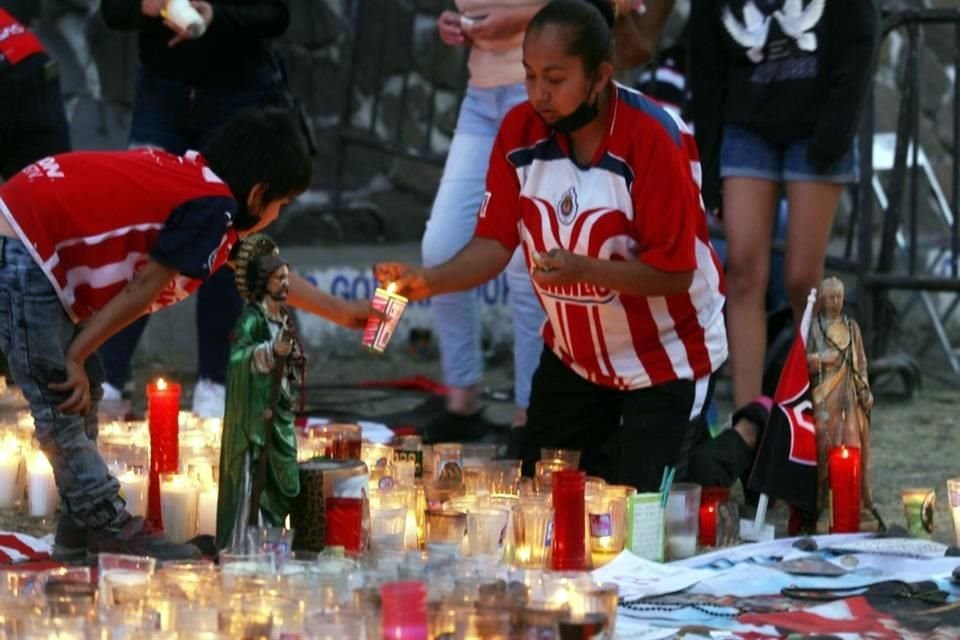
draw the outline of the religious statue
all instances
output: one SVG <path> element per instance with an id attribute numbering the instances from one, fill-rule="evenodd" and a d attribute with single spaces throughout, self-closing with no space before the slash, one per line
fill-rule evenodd
<path id="1" fill-rule="evenodd" d="M 247 302 L 231 335 L 226 390 L 226 406 L 222 432 L 216 542 L 218 549 L 241 549 L 247 545 L 247 527 L 282 527 L 300 490 L 294 422 L 294 415 L 301 393 L 305 359 L 285 303 L 289 285 L 289 269 L 272 240 L 260 233 L 242 240 L 235 263 L 238 290 Z"/>
<path id="2" fill-rule="evenodd" d="M 869 387 L 867 364 L 861 333 L 857 323 L 843 313 L 845 291 L 843 283 L 834 276 L 823 280 L 819 294 L 819 310 L 811 323 L 807 346 L 807 361 L 811 380 L 818 453 L 818 502 L 823 512 L 827 503 L 828 479 L 828 454 L 833 447 L 843 445 L 859 447 L 861 454 L 861 529 L 874 531 L 878 525 L 869 476 L 869 457 L 870 414 L 874 399 Z"/>

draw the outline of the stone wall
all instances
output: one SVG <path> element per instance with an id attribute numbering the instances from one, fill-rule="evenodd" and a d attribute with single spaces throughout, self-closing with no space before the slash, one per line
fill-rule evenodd
<path id="1" fill-rule="evenodd" d="M 292 19 L 290 29 L 278 46 L 287 62 L 291 87 L 303 100 L 317 130 L 320 149 L 315 165 L 315 191 L 287 216 L 276 231 L 283 241 L 309 244 L 326 240 L 418 240 L 439 176 L 439 167 L 453 130 L 465 77 L 463 52 L 444 47 L 436 37 L 435 17 L 450 0 L 290 0 Z M 86 15 L 98 0 L 0 0 L 1 4 L 34 18 L 36 28 L 61 61 L 77 148 L 119 148 L 125 146 L 136 65 L 135 35 L 109 31 L 96 14 Z M 949 191 L 951 166 L 949 156 L 954 140 L 951 112 L 954 77 L 952 27 L 925 28 L 921 140 L 941 184 Z M 877 131 L 894 130 L 905 49 L 902 36 L 894 34 L 885 40 L 877 76 Z M 344 112 L 356 133 L 365 133 L 379 145 L 431 160 L 425 163 L 375 152 L 364 144 L 350 144 L 343 155 Z M 343 183 L 351 215 L 305 215 L 329 209 L 329 188 L 334 184 L 338 157 L 344 161 Z M 911 0 L 911 6 L 960 7 L 960 0 Z M 669 39 L 678 31 L 683 20 L 671 20 Z M 678 17 L 686 11 L 686 0 L 678 0 Z M 367 6 L 365 15 L 355 13 L 358 4 Z"/>

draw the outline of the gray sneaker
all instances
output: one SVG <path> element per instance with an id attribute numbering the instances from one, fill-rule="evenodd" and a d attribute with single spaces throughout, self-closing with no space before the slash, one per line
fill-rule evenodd
<path id="1" fill-rule="evenodd" d="M 141 517 L 129 517 L 121 526 L 87 531 L 87 558 L 93 562 L 100 553 L 112 553 L 153 557 L 159 560 L 187 560 L 201 558 L 201 551 L 191 544 L 179 544 L 171 542 L 162 532 L 154 529 Z"/>

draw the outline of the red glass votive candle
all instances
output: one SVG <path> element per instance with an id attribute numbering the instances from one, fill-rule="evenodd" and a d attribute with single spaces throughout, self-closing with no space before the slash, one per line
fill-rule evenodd
<path id="1" fill-rule="evenodd" d="M 861 491 L 861 456 L 859 447 L 841 445 L 831 449 L 828 456 L 828 464 L 830 503 L 830 533 L 854 533 L 860 531 Z"/>
<path id="2" fill-rule="evenodd" d="M 585 506 L 584 499 L 586 472 L 567 469 L 556 471 L 552 474 L 552 494 L 554 509 L 554 524 L 551 569 L 556 570 L 580 571 L 589 569 L 589 560 L 586 547 Z"/>
<path id="3" fill-rule="evenodd" d="M 363 512 L 364 502 L 363 498 L 329 497 L 326 500 L 325 519 L 325 546 L 339 546 L 352 553 L 360 553 L 363 549 Z"/>
<path id="4" fill-rule="evenodd" d="M 717 508 L 719 504 L 729 500 L 729 487 L 703 487 L 701 495 L 701 502 L 698 515 L 699 533 L 699 545 L 707 547 L 717 545 L 716 535 L 717 531 Z"/>
<path id="5" fill-rule="evenodd" d="M 381 633 L 384 640 L 427 640 L 428 636 L 427 592 L 425 583 L 418 581 L 398 581 L 383 583 L 380 588 L 381 604 Z"/>
<path id="6" fill-rule="evenodd" d="M 148 422 L 150 442 L 150 472 L 148 498 L 148 520 L 157 527 L 162 527 L 160 495 L 160 474 L 177 472 L 179 468 L 179 411 L 181 387 L 178 383 L 168 382 L 161 378 L 147 384 L 146 391 L 148 406 Z"/>

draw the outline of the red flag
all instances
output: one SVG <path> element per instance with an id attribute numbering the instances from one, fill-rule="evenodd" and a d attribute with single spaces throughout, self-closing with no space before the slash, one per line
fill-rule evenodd
<path id="1" fill-rule="evenodd" d="M 774 398 L 774 404 L 759 448 L 749 483 L 749 489 L 780 499 L 808 513 L 815 513 L 817 509 L 817 451 L 811 390 L 806 358 L 806 340 L 816 291 L 810 293 L 805 313 L 780 377 Z"/>

